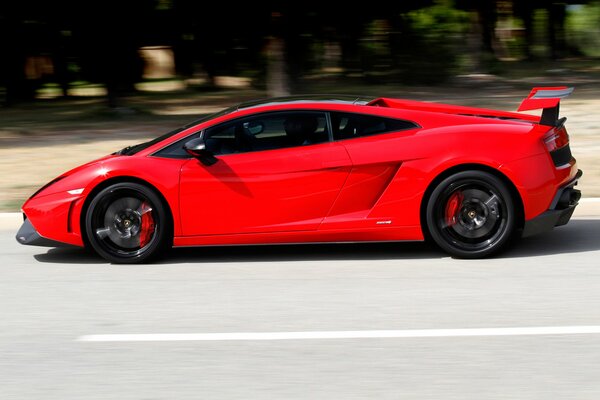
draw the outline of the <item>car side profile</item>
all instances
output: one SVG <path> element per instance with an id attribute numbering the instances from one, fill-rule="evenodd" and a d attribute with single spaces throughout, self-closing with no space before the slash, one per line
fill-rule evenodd
<path id="1" fill-rule="evenodd" d="M 149 141 L 124 149 L 66 172 L 39 189 L 23 205 L 24 222 L 16 237 L 21 244 L 52 246 L 69 245 L 89 247 L 112 263 L 147 263 L 172 247 L 253 244 L 329 242 L 408 241 L 430 240 L 454 257 L 481 258 L 501 252 L 515 235 L 529 236 L 568 223 L 581 195 L 574 187 L 582 174 L 571 154 L 564 118 L 558 118 L 559 102 L 573 91 L 568 87 L 534 88 L 518 110 L 543 109 L 541 117 L 522 113 L 388 98 L 365 99 L 301 98 L 271 99 L 235 106 Z"/>

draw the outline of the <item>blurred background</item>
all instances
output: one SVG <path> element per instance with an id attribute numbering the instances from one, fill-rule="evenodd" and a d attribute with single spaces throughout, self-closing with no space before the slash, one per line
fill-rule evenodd
<path id="1" fill-rule="evenodd" d="M 130 144 L 145 140 L 205 114 L 248 99 L 306 93 L 334 93 L 400 97 L 514 110 L 534 85 L 575 85 L 575 96 L 563 102 L 562 114 L 568 117 L 573 151 L 586 175 L 582 185 L 584 196 L 600 196 L 600 127 L 598 90 L 600 86 L 600 1 L 502 0 L 409 0 L 349 6 L 335 2 L 246 2 L 237 6 L 227 2 L 207 4 L 191 0 L 105 0 L 73 1 L 5 0 L 0 7 L 0 211 L 17 211 L 24 200 L 39 186 L 67 169 Z"/>

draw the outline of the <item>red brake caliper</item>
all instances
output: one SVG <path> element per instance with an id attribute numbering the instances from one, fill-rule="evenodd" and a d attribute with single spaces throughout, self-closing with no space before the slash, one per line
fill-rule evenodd
<path id="1" fill-rule="evenodd" d="M 446 226 L 453 226 L 456 222 L 456 214 L 464 198 L 462 192 L 454 192 L 448 200 L 446 206 L 445 212 Z"/>
<path id="2" fill-rule="evenodd" d="M 141 217 L 140 236 L 140 247 L 144 247 L 151 239 L 154 232 L 154 222 L 151 211 L 146 211 L 151 207 L 147 202 L 143 202 L 140 208 L 144 211 Z"/>

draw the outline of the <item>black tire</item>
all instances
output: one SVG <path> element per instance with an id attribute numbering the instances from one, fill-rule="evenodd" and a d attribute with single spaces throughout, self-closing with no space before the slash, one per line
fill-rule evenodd
<path id="1" fill-rule="evenodd" d="M 517 215 L 514 199 L 506 185 L 501 179 L 489 173 L 475 170 L 456 173 L 443 180 L 432 192 L 427 204 L 426 213 L 426 222 L 429 234 L 438 246 L 451 255 L 458 258 L 483 258 L 497 253 L 507 246 L 515 231 Z"/>
<path id="2" fill-rule="evenodd" d="M 85 230 L 89 245 L 101 256 L 112 263 L 127 264 L 151 262 L 161 255 L 172 246 L 172 231 L 170 219 L 159 196 L 151 189 L 143 185 L 135 183 L 124 182 L 111 185 L 98 193 L 91 201 L 85 215 Z"/>

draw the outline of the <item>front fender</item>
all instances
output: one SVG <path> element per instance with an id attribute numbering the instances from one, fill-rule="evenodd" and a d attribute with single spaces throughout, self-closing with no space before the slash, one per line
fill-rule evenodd
<path id="1" fill-rule="evenodd" d="M 144 182 L 153 187 L 163 196 L 173 216 L 175 235 L 179 235 L 181 231 L 179 211 L 179 178 L 181 167 L 185 160 L 150 157 L 122 156 L 108 158 L 82 166 L 61 176 L 61 178 L 31 198 L 24 204 L 22 209 L 40 235 L 48 239 L 81 246 L 83 242 L 80 221 L 87 200 L 94 196 L 100 186 L 114 182 L 130 179 Z"/>

